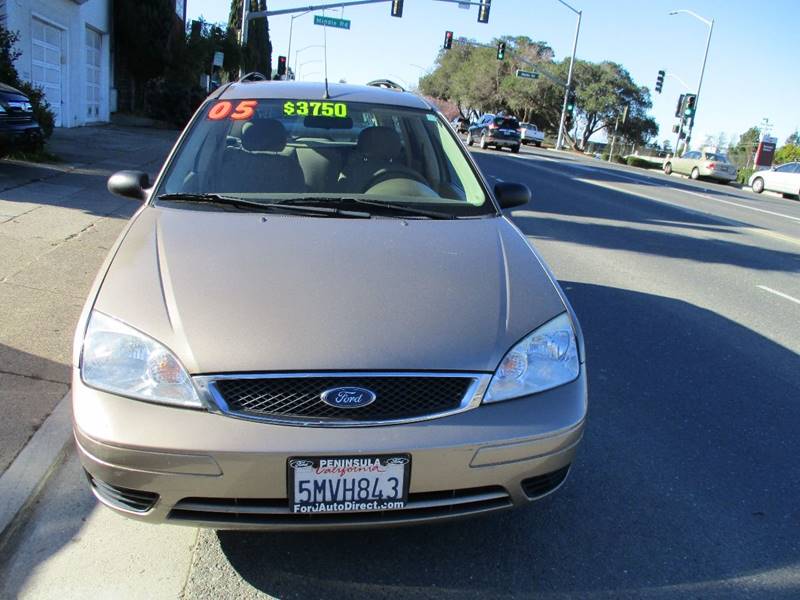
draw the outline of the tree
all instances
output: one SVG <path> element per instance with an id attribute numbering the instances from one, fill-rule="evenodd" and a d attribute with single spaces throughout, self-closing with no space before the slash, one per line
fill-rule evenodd
<path id="1" fill-rule="evenodd" d="M 774 164 L 780 164 L 791 162 L 800 161 L 800 145 L 787 143 L 776 151 L 774 158 Z"/>
<path id="2" fill-rule="evenodd" d="M 522 36 L 505 36 L 493 41 L 489 48 L 457 43 L 449 50 L 440 50 L 433 70 L 420 79 L 419 88 L 422 93 L 440 99 L 454 102 L 463 116 L 502 111 L 510 112 L 522 120 L 535 123 L 541 129 L 554 133 L 558 131 L 564 98 L 564 86 L 557 80 L 566 81 L 570 59 L 554 62 L 552 49 L 547 43 Z M 603 129 L 612 129 L 627 104 L 628 116 L 625 124 L 620 124 L 618 135 L 633 144 L 645 144 L 659 132 L 655 120 L 646 114 L 651 105 L 649 89 L 635 85 L 627 70 L 615 63 L 594 63 L 576 60 L 572 84 L 577 98 L 574 120 L 580 125 L 581 147 L 585 147 L 590 137 Z M 540 78 L 531 80 L 515 77 L 516 69 L 540 71 Z M 500 41 L 506 43 L 506 59 L 498 62 L 493 46 Z M 567 131 L 568 143 L 572 139 Z"/>
<path id="3" fill-rule="evenodd" d="M 749 167 L 758 144 L 761 134 L 760 129 L 756 126 L 751 126 L 745 133 L 741 135 L 736 143 L 730 143 L 728 150 L 728 155 L 731 162 L 740 168 L 744 168 Z"/>
<path id="4" fill-rule="evenodd" d="M 243 71 L 247 72 L 256 71 L 265 75 L 267 79 L 271 79 L 272 73 L 272 44 L 270 40 L 268 21 L 266 17 L 250 19 L 248 25 L 248 32 L 247 43 L 243 50 Z M 231 0 L 231 6 L 229 16 L 229 29 L 238 33 L 242 27 L 242 16 L 243 1 L 251 2 L 249 7 L 251 12 L 267 10 L 266 0 Z"/>
<path id="5" fill-rule="evenodd" d="M 131 77 L 133 85 L 131 101 L 134 109 L 143 105 L 144 97 L 144 84 L 149 80 L 155 79 L 163 74 L 175 50 L 175 43 L 182 43 L 183 33 L 178 26 L 176 30 L 175 5 L 171 0 L 139 0 L 135 2 L 115 2 L 113 11 L 115 43 L 120 60 Z"/>
<path id="6" fill-rule="evenodd" d="M 793 133 L 788 136 L 785 143 L 787 145 L 791 145 L 800 146 L 800 132 L 796 129 Z"/>
<path id="7" fill-rule="evenodd" d="M 664 139 L 662 143 L 663 150 L 666 152 L 671 152 L 672 150 L 671 141 L 668 139 Z"/>

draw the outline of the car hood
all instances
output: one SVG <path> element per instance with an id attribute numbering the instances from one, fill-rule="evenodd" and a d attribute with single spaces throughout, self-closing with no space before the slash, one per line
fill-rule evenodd
<path id="1" fill-rule="evenodd" d="M 147 207 L 139 213 L 116 252 L 96 298 L 95 308 L 136 328 L 169 347 L 192 373 L 347 370 L 440 370 L 493 371 L 509 348 L 532 330 L 566 309 L 555 283 L 521 233 L 505 218 L 445 220 L 337 219 L 202 211 Z"/>

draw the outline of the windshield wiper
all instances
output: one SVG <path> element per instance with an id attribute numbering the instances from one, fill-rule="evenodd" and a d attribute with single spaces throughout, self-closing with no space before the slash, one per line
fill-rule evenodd
<path id="1" fill-rule="evenodd" d="M 343 210 L 337 207 L 294 206 L 280 202 L 260 202 L 237 197 L 214 193 L 172 193 L 159 195 L 157 199 L 167 201 L 208 203 L 228 205 L 240 208 L 254 209 L 264 211 L 278 211 L 315 216 L 361 218 L 371 218 L 371 214 L 367 212 Z"/>
<path id="2" fill-rule="evenodd" d="M 333 197 L 312 196 L 308 197 L 299 197 L 280 201 L 278 204 L 292 206 L 306 206 L 310 205 L 321 206 L 332 203 L 341 204 L 355 204 L 359 206 L 369 206 L 404 214 L 407 216 L 411 215 L 424 217 L 432 219 L 457 219 L 455 215 L 448 213 L 437 211 L 406 206 L 406 205 L 367 200 L 359 198 L 349 197 Z"/>

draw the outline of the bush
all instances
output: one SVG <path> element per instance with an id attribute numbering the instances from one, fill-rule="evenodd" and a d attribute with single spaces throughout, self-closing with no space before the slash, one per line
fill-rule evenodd
<path id="1" fill-rule="evenodd" d="M 160 77 L 148 82 L 145 92 L 145 109 L 148 116 L 155 119 L 165 121 L 179 128 L 183 128 L 206 97 L 205 91 L 197 85 Z"/>
<path id="2" fill-rule="evenodd" d="M 737 182 L 743 185 L 747 185 L 749 181 L 750 176 L 756 171 L 752 168 L 739 168 L 737 175 Z"/>
<path id="3" fill-rule="evenodd" d="M 50 105 L 46 99 L 43 90 L 26 81 L 21 81 L 16 87 L 29 98 L 33 107 L 34 117 L 37 121 L 42 129 L 45 138 L 49 138 L 53 131 L 55 124 L 55 116 Z"/>
<path id="4" fill-rule="evenodd" d="M 34 116 L 41 127 L 45 138 L 50 137 L 54 127 L 55 116 L 49 104 L 45 98 L 44 91 L 27 81 L 20 79 L 14 64 L 21 54 L 15 47 L 18 40 L 18 33 L 8 31 L 0 25 L 0 80 L 9 85 L 18 89 L 28 97 L 33 107 Z"/>
<path id="5" fill-rule="evenodd" d="M 635 156 L 628 156 L 626 160 L 627 165 L 635 167 L 648 169 L 651 168 L 656 168 L 658 167 L 657 163 Z"/>

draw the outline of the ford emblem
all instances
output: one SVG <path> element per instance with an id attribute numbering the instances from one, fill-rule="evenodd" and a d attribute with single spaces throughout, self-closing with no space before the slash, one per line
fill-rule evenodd
<path id="1" fill-rule="evenodd" d="M 370 390 L 364 388 L 354 387 L 340 387 L 326 390 L 320 396 L 322 401 L 331 406 L 338 408 L 360 408 L 368 405 L 372 403 L 376 400 L 376 394 Z"/>

